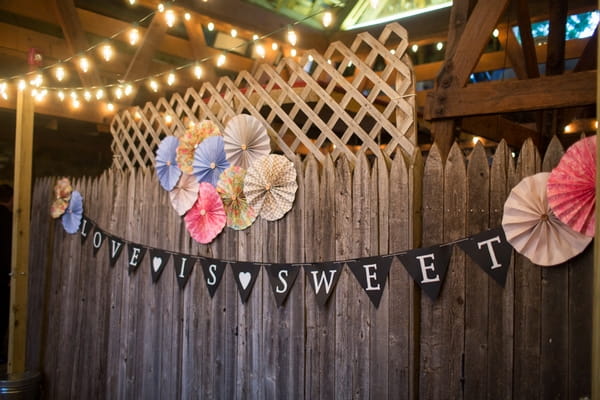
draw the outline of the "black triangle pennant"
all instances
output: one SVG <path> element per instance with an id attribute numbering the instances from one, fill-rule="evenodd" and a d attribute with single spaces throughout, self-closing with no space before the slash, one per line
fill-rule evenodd
<path id="1" fill-rule="evenodd" d="M 93 222 L 84 215 L 82 219 L 80 233 L 81 241 L 82 245 L 86 240 L 94 227 L 95 226 Z"/>
<path id="2" fill-rule="evenodd" d="M 150 265 L 152 277 L 152 282 L 157 282 L 161 275 L 165 267 L 168 262 L 170 254 L 163 250 L 158 249 L 150 248 Z"/>
<path id="3" fill-rule="evenodd" d="M 343 267 L 343 262 L 326 262 L 328 263 L 312 264 L 305 265 L 306 278 L 315 292 L 317 303 L 322 306 L 326 304 L 338 281 Z"/>
<path id="4" fill-rule="evenodd" d="M 203 272 L 205 281 L 211 298 L 213 297 L 220 283 L 226 268 L 227 263 L 223 261 L 218 260 L 209 258 L 199 257 L 199 261 L 202 267 Z"/>
<path id="5" fill-rule="evenodd" d="M 235 281 L 237 285 L 242 303 L 246 302 L 249 296 L 253 286 L 260 272 L 260 265 L 249 262 L 231 262 L 230 264 L 232 269 Z"/>
<path id="6" fill-rule="evenodd" d="M 268 265 L 265 265 L 276 302 L 278 306 L 282 306 L 284 303 L 294 283 L 300 269 L 300 265 L 286 264 L 272 264 Z"/>
<path id="7" fill-rule="evenodd" d="M 122 251 L 125 246 L 125 242 L 121 239 L 117 237 L 113 236 L 107 235 L 108 239 L 108 249 L 109 261 L 111 268 L 115 265 Z"/>
<path id="8" fill-rule="evenodd" d="M 104 241 L 106 237 L 106 234 L 97 226 L 96 226 L 93 233 L 92 240 L 93 251 L 93 255 L 96 256 Z"/>
<path id="9" fill-rule="evenodd" d="M 393 256 L 377 256 L 373 257 L 363 258 L 357 260 L 348 261 L 347 264 L 361 286 L 365 291 L 373 304 L 377 308 L 379 305 L 388 276 Z"/>
<path id="10" fill-rule="evenodd" d="M 501 286 L 505 287 L 506 278 L 512 255 L 512 247 L 508 242 L 502 228 L 495 228 L 478 234 L 458 243 L 459 247 L 467 254 L 487 273 Z"/>
<path id="11" fill-rule="evenodd" d="M 182 254 L 175 254 L 173 255 L 175 271 L 178 285 L 180 289 L 183 289 L 187 283 L 189 278 L 191 274 L 196 261 L 195 258 L 188 255 Z"/>
<path id="12" fill-rule="evenodd" d="M 128 273 L 130 274 L 136 271 L 138 267 L 141 263 L 143 259 L 147 249 L 139 244 L 132 243 L 128 243 Z"/>
<path id="13" fill-rule="evenodd" d="M 439 245 L 426 248 L 415 249 L 403 254 L 398 255 L 398 257 L 411 276 L 419 285 L 424 292 L 433 300 L 438 297 L 446 275 L 452 251 L 452 245 Z"/>

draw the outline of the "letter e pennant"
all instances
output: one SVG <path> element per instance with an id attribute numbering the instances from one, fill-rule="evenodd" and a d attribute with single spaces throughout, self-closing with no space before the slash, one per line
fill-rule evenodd
<path id="1" fill-rule="evenodd" d="M 277 305 L 280 307 L 284 304 L 287 297 L 294 283 L 299 271 L 300 267 L 299 265 L 285 264 L 271 264 L 265 266 Z"/>
<path id="2" fill-rule="evenodd" d="M 213 297 L 219 285 L 225 271 L 226 263 L 222 261 L 214 259 L 201 257 L 200 256 L 199 260 L 202 267 L 205 280 L 211 298 Z"/>
<path id="3" fill-rule="evenodd" d="M 251 292 L 253 286 L 260 272 L 260 265 L 248 262 L 232 262 L 230 264 L 233 271 L 235 281 L 238 287 L 239 292 L 242 303 L 246 303 L 247 300 Z"/>
<path id="4" fill-rule="evenodd" d="M 411 250 L 404 254 L 399 254 L 398 257 L 411 276 L 419 285 L 424 292 L 433 300 L 437 299 L 446 275 L 452 251 L 452 245 L 440 245 L 427 248 L 422 248 Z"/>
<path id="5" fill-rule="evenodd" d="M 504 232 L 502 228 L 496 228 L 478 234 L 458 243 L 460 248 L 501 286 L 505 287 L 506 278 L 512 255 L 512 247 L 506 239 Z"/>
<path id="6" fill-rule="evenodd" d="M 130 274 L 136 271 L 141 262 L 142 261 L 147 249 L 139 244 L 132 243 L 128 243 L 128 273 Z"/>
<path id="7" fill-rule="evenodd" d="M 347 264 L 375 307 L 378 308 L 388 276 L 393 256 L 374 256 L 376 257 L 362 258 L 359 260 L 348 261 Z"/>
<path id="8" fill-rule="evenodd" d="M 328 262 L 326 263 L 305 265 L 306 278 L 307 278 L 316 295 L 317 302 L 320 306 L 324 306 L 326 304 L 338 281 L 343 267 L 343 262 Z"/>

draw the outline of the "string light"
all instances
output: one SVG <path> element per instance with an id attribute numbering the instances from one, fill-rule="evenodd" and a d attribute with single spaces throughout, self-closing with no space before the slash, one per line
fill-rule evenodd
<path id="1" fill-rule="evenodd" d="M 224 65 L 226 61 L 226 57 L 225 53 L 222 53 L 218 56 L 217 61 L 217 66 L 219 67 Z"/>
<path id="2" fill-rule="evenodd" d="M 96 91 L 96 95 L 95 96 L 97 100 L 101 100 L 104 96 L 104 90 L 101 88 L 100 88 Z"/>
<path id="3" fill-rule="evenodd" d="M 273 51 L 277 51 L 279 46 L 278 47 L 278 43 L 277 42 L 273 42 L 271 46 L 271 47 Z"/>
<path id="4" fill-rule="evenodd" d="M 492 35 L 494 38 L 498 38 L 499 36 L 499 30 L 496 28 L 495 28 L 492 33 Z"/>
<path id="5" fill-rule="evenodd" d="M 22 79 L 18 81 L 18 86 L 17 86 L 19 91 L 22 91 L 26 89 L 27 85 L 26 81 L 23 79 Z"/>
<path id="6" fill-rule="evenodd" d="M 236 38 L 238 33 L 236 29 L 231 29 L 230 33 L 231 37 L 235 38 L 235 36 Z"/>
<path id="7" fill-rule="evenodd" d="M 297 36 L 295 32 L 291 26 L 288 27 L 287 38 L 289 43 L 293 46 L 295 46 L 297 42 Z"/>
<path id="8" fill-rule="evenodd" d="M 412 52 L 415 53 L 418 51 L 419 47 L 419 45 L 417 44 L 413 44 L 411 47 Z"/>
<path id="9" fill-rule="evenodd" d="M 36 74 L 34 78 L 30 81 L 30 85 L 34 87 L 41 87 L 43 83 L 43 78 L 42 74 L 38 74 L 40 73 Z"/>
<path id="10" fill-rule="evenodd" d="M 76 98 L 72 100 L 72 107 L 75 109 L 79 109 L 80 105 L 80 101 Z"/>
<path id="11" fill-rule="evenodd" d="M 125 96 L 130 96 L 133 92 L 133 86 L 130 84 L 126 84 L 125 87 L 124 92 Z"/>
<path id="12" fill-rule="evenodd" d="M 436 45 L 436 49 L 439 51 L 441 51 L 443 49 L 444 45 L 442 42 L 438 42 Z"/>
<path id="13" fill-rule="evenodd" d="M 113 103 L 109 102 L 108 104 L 107 102 L 107 107 L 108 111 L 113 112 L 115 108 Z"/>
<path id="14" fill-rule="evenodd" d="M 9 99 L 8 98 L 8 95 L 6 91 L 7 91 L 7 84 L 6 82 L 2 82 L 1 84 L 0 82 L 0 96 L 5 100 Z"/>
<path id="15" fill-rule="evenodd" d="M 325 28 L 329 27 L 332 24 L 333 20 L 333 16 L 331 12 L 330 11 L 326 11 L 323 15 L 322 19 L 322 23 Z"/>
<path id="16" fill-rule="evenodd" d="M 252 39 L 254 41 L 258 40 L 259 38 L 260 37 L 256 34 L 253 34 Z"/>
<path id="17" fill-rule="evenodd" d="M 255 48 L 257 55 L 261 57 L 261 58 L 265 58 L 266 54 L 266 52 L 264 46 L 261 44 L 257 44 L 255 47 Z"/>
<path id="18" fill-rule="evenodd" d="M 64 101 L 65 97 L 64 91 L 60 90 L 57 92 L 57 96 L 61 102 Z"/>
<path id="19" fill-rule="evenodd" d="M 176 77 L 174 72 L 170 72 L 167 76 L 167 84 L 172 87 L 176 80 Z"/>
<path id="20" fill-rule="evenodd" d="M 294 48 L 293 47 L 290 51 L 291 58 L 292 57 L 296 57 L 297 53 L 297 50 Z"/>
<path id="21" fill-rule="evenodd" d="M 129 31 L 128 36 L 129 44 L 133 46 L 137 44 L 140 38 L 140 34 L 138 29 L 137 28 L 133 28 Z"/>
<path id="22" fill-rule="evenodd" d="M 65 70 L 63 66 L 59 64 L 54 70 L 55 78 L 60 82 L 62 82 L 66 75 Z"/>
<path id="23" fill-rule="evenodd" d="M 175 24 L 176 20 L 176 16 L 173 10 L 169 9 L 165 11 L 165 17 L 166 23 L 169 28 L 172 28 Z"/>
<path id="24" fill-rule="evenodd" d="M 110 44 L 106 44 L 101 47 L 102 56 L 106 62 L 108 62 L 112 59 L 113 55 L 113 49 L 111 45 Z"/>
<path id="25" fill-rule="evenodd" d="M 136 0 L 129 0 L 129 4 L 132 5 L 134 5 L 136 2 Z"/>
<path id="26" fill-rule="evenodd" d="M 186 21 L 190 21 L 191 19 L 191 14 L 189 12 L 185 12 L 184 17 L 184 18 Z"/>
<path id="27" fill-rule="evenodd" d="M 202 67 L 198 64 L 197 64 L 194 66 L 193 73 L 196 78 L 197 79 L 201 79 L 203 72 Z"/>
<path id="28" fill-rule="evenodd" d="M 149 86 L 152 91 L 156 93 L 159 89 L 159 86 L 157 81 L 153 79 L 152 78 L 149 82 Z"/>
<path id="29" fill-rule="evenodd" d="M 159 3 L 157 8 L 160 13 L 163 13 L 165 11 L 165 7 L 163 3 Z"/>
<path id="30" fill-rule="evenodd" d="M 82 72 L 87 73 L 90 67 L 90 65 L 89 61 L 86 56 L 82 56 L 79 60 L 79 66 L 82 71 Z"/>
<path id="31" fill-rule="evenodd" d="M 86 90 L 84 93 L 84 99 L 89 102 L 91 100 L 92 96 L 93 95 L 89 92 L 91 91 Z"/>
<path id="32" fill-rule="evenodd" d="M 214 30 L 215 26 L 213 22 L 209 22 L 207 26 L 207 29 L 212 32 Z"/>
<path id="33" fill-rule="evenodd" d="M 115 96 L 119 101 L 123 96 L 123 89 L 121 87 L 117 87 L 115 90 Z"/>

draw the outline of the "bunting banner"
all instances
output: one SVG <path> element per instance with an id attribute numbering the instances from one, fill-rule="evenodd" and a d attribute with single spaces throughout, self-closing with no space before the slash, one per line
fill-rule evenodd
<path id="1" fill-rule="evenodd" d="M 286 264 L 270 264 L 264 266 L 268 274 L 269 280 L 276 302 L 279 307 L 283 306 L 294 283 L 300 269 L 300 265 Z"/>
<path id="2" fill-rule="evenodd" d="M 408 273 L 427 296 L 434 300 L 438 298 L 443 286 L 455 245 L 461 249 L 487 274 L 500 286 L 504 287 L 511 261 L 513 248 L 508 241 L 501 227 L 492 229 L 452 242 L 385 255 L 373 256 L 341 261 L 311 262 L 298 264 L 278 263 L 271 264 L 247 261 L 230 261 L 179 253 L 151 247 L 129 241 L 106 232 L 93 221 L 84 215 L 80 227 L 81 243 L 90 242 L 95 256 L 106 241 L 110 267 L 114 267 L 120 258 L 124 248 L 127 247 L 127 270 L 129 275 L 135 272 L 147 257 L 153 283 L 158 282 L 172 255 L 175 277 L 179 288 L 183 290 L 191 278 L 196 264 L 200 265 L 204 281 L 211 298 L 215 296 L 229 263 L 242 303 L 246 303 L 259 276 L 261 269 L 265 269 L 277 307 L 283 307 L 301 270 L 304 269 L 306 279 L 315 293 L 316 302 L 321 306 L 325 306 L 335 289 L 345 265 L 349 268 L 356 280 L 363 289 L 374 307 L 378 308 L 384 292 L 394 257 L 397 257 Z"/>

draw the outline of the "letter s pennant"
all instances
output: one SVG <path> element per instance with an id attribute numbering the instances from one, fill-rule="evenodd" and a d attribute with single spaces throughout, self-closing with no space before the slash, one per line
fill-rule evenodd
<path id="1" fill-rule="evenodd" d="M 437 299 L 441 290 L 447 271 L 452 252 L 453 245 L 439 245 L 431 247 L 414 249 L 403 254 L 399 254 L 398 257 L 411 276 L 419 285 L 424 292 L 433 300 Z"/>

